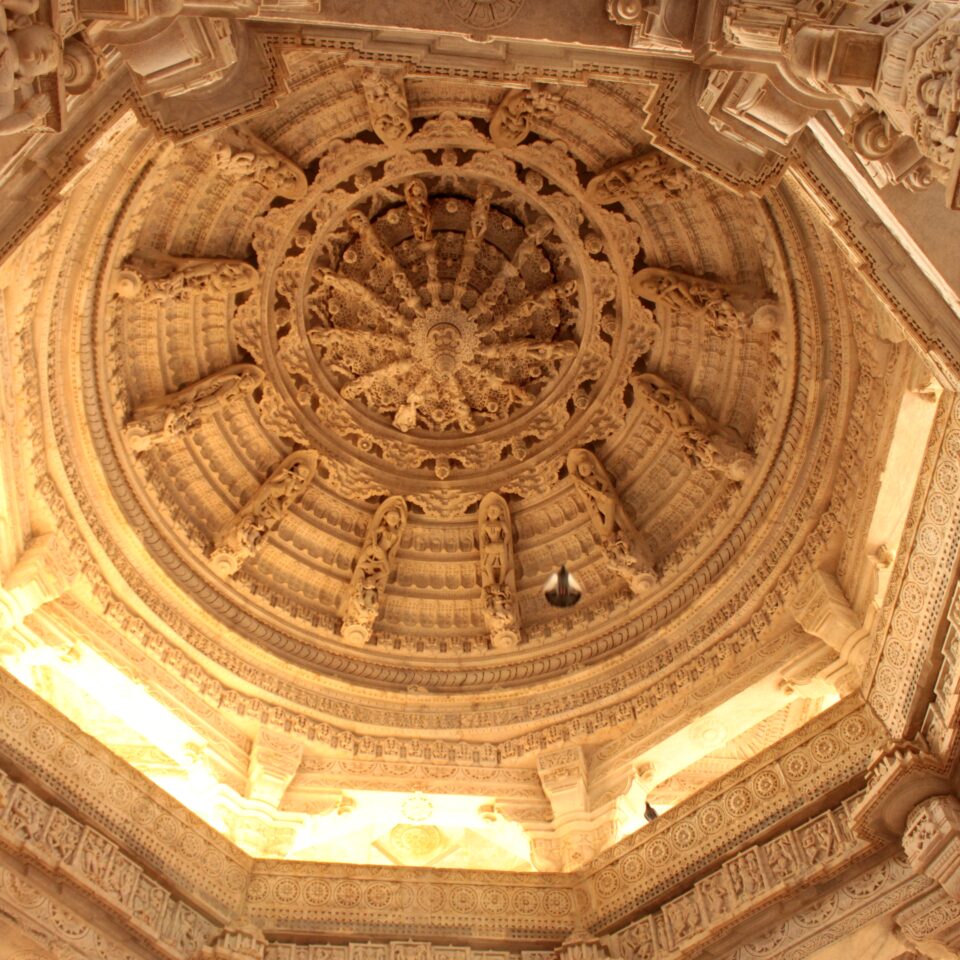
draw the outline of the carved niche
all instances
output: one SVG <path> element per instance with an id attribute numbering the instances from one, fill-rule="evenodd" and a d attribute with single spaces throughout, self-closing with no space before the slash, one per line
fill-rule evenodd
<path id="1" fill-rule="evenodd" d="M 407 506 L 402 497 L 392 496 L 382 502 L 371 520 L 362 546 L 355 564 L 347 595 L 343 605 L 341 636 L 347 642 L 358 645 L 367 643 L 371 638 L 407 519 Z"/>
<path id="2" fill-rule="evenodd" d="M 276 529 L 290 508 L 303 494 L 316 474 L 319 455 L 314 451 L 297 451 L 285 458 L 249 501 L 243 505 L 236 515 L 218 534 L 210 557 L 213 568 L 224 577 L 235 574 L 241 566 L 262 549 L 267 534 Z"/>
<path id="3" fill-rule="evenodd" d="M 577 497 L 588 515 L 594 538 L 602 553 L 609 568 L 626 581 L 632 592 L 639 594 L 648 590 L 658 582 L 652 559 L 632 521 L 627 517 L 611 479 L 595 455 L 585 448 L 575 448 L 567 456 L 567 469 L 573 481 Z"/>
<path id="4" fill-rule="evenodd" d="M 481 501 L 478 514 L 478 534 L 480 553 L 480 575 L 484 618 L 490 634 L 491 645 L 496 649 L 516 647 L 520 640 L 520 630 L 512 531 L 509 508 L 505 499 L 496 493 L 489 493 Z"/>

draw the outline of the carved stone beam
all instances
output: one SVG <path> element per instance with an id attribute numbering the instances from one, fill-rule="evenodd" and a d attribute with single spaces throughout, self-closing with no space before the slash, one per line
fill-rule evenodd
<path id="1" fill-rule="evenodd" d="M 754 457 L 746 448 L 738 433 L 731 428 L 722 427 L 702 412 L 678 389 L 656 374 L 650 373 L 636 376 L 632 381 L 636 393 L 653 406 L 666 426 L 677 438 L 689 461 L 739 483 L 744 481 L 754 466 Z"/>
<path id="2" fill-rule="evenodd" d="M 499 103 L 490 121 L 490 135 L 495 145 L 501 148 L 508 148 L 518 146 L 530 133 L 533 121 L 548 118 L 557 112 L 561 101 L 560 94 L 555 86 L 540 84 L 535 84 L 529 89 L 509 91 Z"/>
<path id="3" fill-rule="evenodd" d="M 689 170 L 658 150 L 649 150 L 640 155 L 612 166 L 595 175 L 587 185 L 586 192 L 588 198 L 601 205 L 615 204 L 626 199 L 645 199 L 655 202 L 678 197 L 692 185 L 694 178 Z"/>
<path id="4" fill-rule="evenodd" d="M 277 809 L 289 785 L 298 771 L 303 753 L 303 745 L 301 741 L 261 726 L 254 740 L 249 761 L 246 793 L 249 798 L 267 803 Z"/>
<path id="5" fill-rule="evenodd" d="M 909 814 L 902 840 L 902 845 L 913 870 L 936 881 L 952 899 L 960 901 L 960 802 L 954 795 L 941 795 L 928 798 L 916 806 Z"/>
<path id="6" fill-rule="evenodd" d="M 480 579 L 484 617 L 494 649 L 515 648 L 520 640 L 520 626 L 516 584 L 512 526 L 508 503 L 497 493 L 488 493 L 481 502 L 478 514 L 478 535 L 480 555 Z"/>
<path id="7" fill-rule="evenodd" d="M 777 321 L 768 315 L 775 309 L 775 301 L 770 297 L 753 294 L 747 290 L 671 270 L 650 267 L 640 271 L 632 277 L 631 288 L 635 295 L 694 317 L 718 335 L 725 336 L 739 330 L 744 331 L 762 318 L 764 326 Z"/>
<path id="8" fill-rule="evenodd" d="M 342 610 L 341 636 L 347 642 L 358 645 L 368 642 L 371 638 L 407 519 L 407 505 L 402 497 L 394 496 L 383 501 L 372 518 L 356 562 Z"/>
<path id="9" fill-rule="evenodd" d="M 594 537 L 611 571 L 622 577 L 636 594 L 647 591 L 658 582 L 652 558 L 640 535 L 623 509 L 611 479 L 594 454 L 584 448 L 575 448 L 568 453 L 567 468 L 573 482 L 577 497 L 589 517 Z"/>
<path id="10" fill-rule="evenodd" d="M 137 407 L 124 429 L 124 434 L 132 450 L 139 453 L 185 435 L 199 426 L 201 422 L 241 395 L 252 391 L 262 384 L 264 377 L 263 371 L 251 364 L 234 364 L 160 399 Z"/>
<path id="11" fill-rule="evenodd" d="M 80 568 L 61 538 L 55 533 L 46 533 L 33 538 L 13 567 L 3 576 L 0 594 L 0 632 L 18 624 L 44 604 L 56 599 L 70 590 L 79 577 Z"/>
<path id="12" fill-rule="evenodd" d="M 242 565 L 261 550 L 268 534 L 275 529 L 292 506 L 303 494 L 316 474 L 318 455 L 315 451 L 298 451 L 285 458 L 250 500 L 241 508 L 233 519 L 217 534 L 210 560 L 215 570 L 223 576 L 230 576 L 236 573 Z"/>
<path id="13" fill-rule="evenodd" d="M 839 688 L 858 686 L 861 678 L 866 651 L 862 642 L 856 642 L 862 623 L 851 607 L 840 585 L 832 574 L 819 568 L 809 575 L 802 583 L 790 603 L 790 610 L 796 620 L 806 633 L 818 638 L 836 653 L 848 676 L 847 682 L 838 676 Z"/>
<path id="14" fill-rule="evenodd" d="M 177 257 L 158 252 L 143 252 L 127 258 L 114 285 L 115 294 L 121 299 L 138 300 L 149 303 L 170 300 L 182 300 L 198 294 L 224 296 L 251 289 L 258 283 L 257 269 L 241 260 L 222 258 L 197 258 Z"/>
<path id="15" fill-rule="evenodd" d="M 402 77 L 392 77 L 375 70 L 365 70 L 362 77 L 362 87 L 368 110 L 371 127 L 378 137 L 386 144 L 400 143 L 409 136 L 413 129 L 405 87 Z"/>
<path id="16" fill-rule="evenodd" d="M 256 183 L 274 195 L 295 200 L 305 196 L 307 189 L 307 180 L 302 169 L 269 144 L 261 140 L 244 127 L 240 126 L 220 131 L 209 140 L 216 168 L 225 179 L 235 183 Z"/>

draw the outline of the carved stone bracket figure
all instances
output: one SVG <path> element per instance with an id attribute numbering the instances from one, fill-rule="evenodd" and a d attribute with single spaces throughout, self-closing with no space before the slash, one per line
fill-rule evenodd
<path id="1" fill-rule="evenodd" d="M 589 516 L 594 537 L 610 569 L 625 580 L 636 595 L 656 586 L 658 581 L 652 559 L 639 534 L 626 514 L 616 492 L 613 482 L 596 456 L 588 450 L 576 447 L 568 453 L 567 469 L 573 479 L 577 496 Z"/>
<path id="2" fill-rule="evenodd" d="M 38 0 L 4 0 L 0 5 L 0 136 L 21 133 L 38 128 L 54 106 L 48 93 L 38 90 L 35 84 L 40 78 L 57 72 L 61 65 L 62 51 L 61 42 L 52 28 L 45 24 L 33 22 L 30 17 L 38 11 Z"/>
<path id="3" fill-rule="evenodd" d="M 367 105 L 373 131 L 386 144 L 398 143 L 406 139 L 412 131 L 412 123 L 406 94 L 402 78 L 392 78 L 373 70 L 366 70 L 362 78 L 362 86 Z"/>
<path id="4" fill-rule="evenodd" d="M 131 300 L 138 299 L 146 303 L 185 299 L 195 294 L 226 295 L 253 288 L 258 280 L 258 272 L 254 267 L 241 260 L 222 258 L 199 258 L 177 257 L 155 252 L 132 255 L 126 259 L 115 285 L 115 291 L 118 298 Z"/>
<path id="5" fill-rule="evenodd" d="M 754 459 L 735 429 L 722 427 L 700 411 L 680 391 L 656 374 L 649 373 L 636 376 L 632 382 L 637 393 L 653 405 L 668 427 L 677 437 L 684 452 L 692 464 L 699 465 L 739 483 L 743 482 L 754 465 Z"/>
<path id="6" fill-rule="evenodd" d="M 223 576 L 230 576 L 236 573 L 242 565 L 262 549 L 267 535 L 277 527 L 290 508 L 303 494 L 316 474 L 319 455 L 314 451 L 297 451 L 285 458 L 250 500 L 242 506 L 236 515 L 218 534 L 210 557 L 213 568 Z"/>
<path id="7" fill-rule="evenodd" d="M 536 119 L 545 119 L 556 113 L 560 104 L 560 96 L 555 87 L 542 84 L 535 84 L 530 89 L 509 91 L 503 98 L 495 111 L 490 123 L 490 137 L 498 147 L 505 148 L 514 147 L 520 144 L 530 132 L 532 122 Z"/>
<path id="8" fill-rule="evenodd" d="M 488 493 L 481 502 L 478 515 L 478 528 L 482 601 L 484 617 L 494 649 L 512 648 L 518 645 L 520 638 L 512 532 L 508 503 L 497 493 Z"/>
<path id="9" fill-rule="evenodd" d="M 281 153 L 243 127 L 236 127 L 219 132 L 211 141 L 215 165 L 223 177 L 234 182 L 249 182 L 258 184 L 273 194 L 290 199 L 300 199 L 306 194 L 307 182 L 303 170 Z"/>
<path id="10" fill-rule="evenodd" d="M 264 374 L 259 368 L 250 364 L 234 364 L 156 401 L 139 406 L 124 428 L 124 434 L 132 450 L 139 453 L 183 436 L 197 428 L 204 419 L 236 398 L 255 389 L 263 382 Z"/>
<path id="11" fill-rule="evenodd" d="M 347 596 L 343 606 L 341 635 L 347 642 L 360 645 L 370 641 L 407 518 L 407 506 L 402 497 L 394 496 L 383 501 L 372 518 L 352 575 Z"/>
<path id="12" fill-rule="evenodd" d="M 726 336 L 737 330 L 747 330 L 756 315 L 762 312 L 765 324 L 773 303 L 770 298 L 753 296 L 743 291 L 712 281 L 661 268 L 646 268 L 635 274 L 631 283 L 632 293 L 658 304 L 665 304 L 682 313 L 692 314 L 716 334 Z"/>
<path id="13" fill-rule="evenodd" d="M 600 205 L 612 204 L 631 198 L 658 200 L 677 197 L 690 187 L 693 182 L 691 172 L 669 157 L 656 150 L 649 150 L 640 155 L 603 170 L 591 179 L 586 189 L 587 197 Z"/>

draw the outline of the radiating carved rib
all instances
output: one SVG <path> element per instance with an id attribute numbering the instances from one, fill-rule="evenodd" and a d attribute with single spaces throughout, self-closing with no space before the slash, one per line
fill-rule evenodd
<path id="1" fill-rule="evenodd" d="M 586 189 L 587 197 L 597 203 L 603 205 L 613 204 L 629 198 L 658 200 L 679 196 L 694 181 L 690 172 L 667 156 L 654 149 L 639 156 L 617 164 L 599 173 L 591 179 Z"/>
<path id="2" fill-rule="evenodd" d="M 215 165 L 223 177 L 234 182 L 248 181 L 260 185 L 275 195 L 291 199 L 299 199 L 306 195 L 307 183 L 303 170 L 281 153 L 243 127 L 236 127 L 218 132 L 212 142 Z"/>
<path id="3" fill-rule="evenodd" d="M 407 305 L 419 313 L 422 313 L 422 305 L 419 297 L 405 273 L 394 257 L 383 245 L 367 218 L 360 211 L 354 211 L 348 216 L 347 223 L 358 235 L 363 243 L 378 262 L 390 272 L 393 284 Z"/>
<path id="4" fill-rule="evenodd" d="M 263 371 L 249 363 L 232 365 L 156 401 L 140 405 L 124 428 L 124 434 L 132 450 L 139 453 L 184 435 L 198 427 L 202 421 L 243 393 L 249 393 L 261 385 L 264 379 Z"/>
<path id="5" fill-rule="evenodd" d="M 240 260 L 221 258 L 198 258 L 176 257 L 157 252 L 145 252 L 127 257 L 115 285 L 115 294 L 122 299 L 139 299 L 145 302 L 156 302 L 171 299 L 182 300 L 195 293 L 209 293 L 224 295 L 253 288 L 258 281 L 258 272 L 254 267 Z"/>
<path id="6" fill-rule="evenodd" d="M 526 260 L 539 250 L 540 245 L 553 229 L 553 223 L 548 217 L 542 217 L 527 228 L 525 237 L 518 246 L 511 261 L 503 263 L 497 276 L 481 294 L 473 308 L 468 312 L 468 319 L 476 320 L 491 313 L 505 290 L 507 282 L 518 275 Z"/>
<path id="7" fill-rule="evenodd" d="M 342 275 L 323 270 L 318 277 L 319 285 L 329 288 L 349 298 L 355 299 L 361 304 L 369 308 L 397 334 L 403 336 L 408 335 L 409 323 L 375 293 L 364 285 Z"/>
<path id="8" fill-rule="evenodd" d="M 535 295 L 526 299 L 517 305 L 507 314 L 488 323 L 478 325 L 481 335 L 492 333 L 501 333 L 508 329 L 520 332 L 528 320 L 538 312 L 559 301 L 571 297 L 576 292 L 577 286 L 576 281 L 570 280 L 546 288 Z"/>
<path id="9" fill-rule="evenodd" d="M 373 70 L 368 70 L 363 73 L 362 85 L 370 119 L 371 127 L 378 137 L 386 144 L 396 144 L 407 138 L 412 131 L 412 124 L 405 90 L 402 79 L 391 78 Z"/>
<path id="10" fill-rule="evenodd" d="M 394 496 L 383 501 L 372 518 L 356 562 L 342 610 L 341 636 L 347 642 L 360 645 L 370 640 L 407 518 L 407 506 L 402 497 Z"/>
<path id="11" fill-rule="evenodd" d="M 440 302 L 440 287 L 436 240 L 433 234 L 432 223 L 432 213 L 427 188 L 422 180 L 414 178 L 405 185 L 404 192 L 410 223 L 416 238 L 424 249 L 428 275 L 426 287 L 431 303 L 437 306 Z"/>
<path id="12" fill-rule="evenodd" d="M 657 303 L 667 305 L 682 313 L 692 314 L 715 333 L 724 336 L 736 330 L 744 331 L 748 329 L 754 316 L 762 311 L 767 315 L 775 306 L 771 298 L 743 289 L 661 268 L 646 268 L 635 274 L 630 284 L 634 294 Z"/>
<path id="13" fill-rule="evenodd" d="M 649 373 L 636 376 L 632 382 L 638 395 L 654 406 L 664 423 L 677 438 L 690 462 L 720 474 L 738 483 L 744 482 L 754 464 L 754 459 L 735 430 L 721 426 L 697 409 L 692 402 L 675 387 L 656 374 Z"/>
<path id="14" fill-rule="evenodd" d="M 478 515 L 478 532 L 480 555 L 480 577 L 484 619 L 491 639 L 493 649 L 507 649 L 516 647 L 520 640 L 519 613 L 517 599 L 512 529 L 508 504 L 497 493 L 488 493 L 481 502 Z"/>
<path id="15" fill-rule="evenodd" d="M 349 376 L 357 376 L 364 373 L 381 362 L 384 354 L 402 357 L 407 351 L 405 341 L 401 338 L 371 331 L 330 328 L 312 329 L 308 335 L 309 340 L 323 352 L 332 369 Z"/>
<path id="16" fill-rule="evenodd" d="M 249 501 L 241 507 L 237 514 L 216 536 L 214 549 L 211 554 L 211 563 L 214 569 L 223 576 L 234 575 L 241 566 L 262 549 L 267 535 L 277 527 L 290 508 L 302 495 L 316 474 L 318 455 L 315 451 L 298 451 L 285 458 Z"/>
<path id="17" fill-rule="evenodd" d="M 468 231 L 464 238 L 464 244 L 452 299 L 456 303 L 462 305 L 481 242 L 487 228 L 490 203 L 494 192 L 492 187 L 483 185 L 475 202 Z"/>
<path id="18" fill-rule="evenodd" d="M 557 112 L 561 101 L 557 88 L 542 84 L 535 84 L 528 90 L 514 90 L 507 93 L 500 102 L 490 122 L 490 135 L 495 145 L 502 148 L 516 147 L 529 135 L 533 119 L 545 119 Z"/>
<path id="19" fill-rule="evenodd" d="M 622 507 L 611 479 L 597 457 L 587 449 L 575 448 L 567 456 L 567 466 L 578 498 L 589 516 L 593 535 L 610 569 L 625 580 L 636 595 L 656 586 L 657 580 L 651 555 Z"/>

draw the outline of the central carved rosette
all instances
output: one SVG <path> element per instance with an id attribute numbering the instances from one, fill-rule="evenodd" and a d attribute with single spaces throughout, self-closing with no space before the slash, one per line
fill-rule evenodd
<path id="1" fill-rule="evenodd" d="M 531 406 L 577 351 L 577 282 L 549 239 L 554 229 L 548 218 L 533 219 L 530 208 L 505 191 L 483 181 L 460 178 L 455 188 L 439 179 L 409 178 L 393 203 L 381 195 L 344 216 L 342 226 L 315 256 L 306 301 L 307 337 L 342 398 L 386 417 L 397 431 L 459 432 L 467 434 L 509 417 L 514 411 Z"/>

